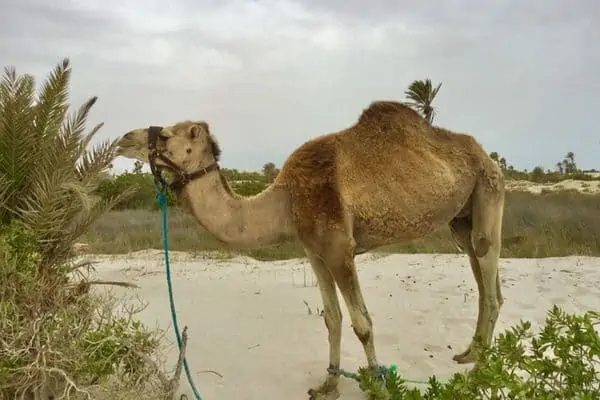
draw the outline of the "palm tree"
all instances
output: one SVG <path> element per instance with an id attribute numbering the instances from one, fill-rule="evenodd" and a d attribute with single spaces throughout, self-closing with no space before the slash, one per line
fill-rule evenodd
<path id="1" fill-rule="evenodd" d="M 104 141 L 90 149 L 87 148 L 103 124 L 99 124 L 86 132 L 85 126 L 88 115 L 97 98 L 92 97 L 71 114 L 68 114 L 68 89 L 71 73 L 69 59 L 65 59 L 54 68 L 40 88 L 40 93 L 36 97 L 34 77 L 26 74 L 19 77 L 13 67 L 6 67 L 4 76 L 0 83 L 0 225 L 5 226 L 17 221 L 33 232 L 43 246 L 41 253 L 43 264 L 50 265 L 60 264 L 68 258 L 72 244 L 103 214 L 130 192 L 104 201 L 95 195 L 95 191 L 103 179 L 115 156 L 116 141 Z"/>
<path id="2" fill-rule="evenodd" d="M 565 156 L 563 162 L 565 173 L 573 173 L 577 171 L 577 168 L 575 162 L 575 156 L 573 152 L 568 152 Z"/>
<path id="3" fill-rule="evenodd" d="M 432 104 L 442 84 L 441 82 L 434 88 L 430 79 L 428 78 L 424 80 L 417 80 L 413 81 L 405 92 L 406 99 L 411 100 L 406 103 L 422 114 L 430 123 L 432 123 L 436 112 Z"/>
<path id="4" fill-rule="evenodd" d="M 0 81 L 0 283 L 0 332 L 2 361 L 9 360 L 9 364 L 0 362 L 0 398 L 58 398 L 60 394 L 68 396 L 98 385 L 94 382 L 118 381 L 126 375 L 116 376 L 122 368 L 99 368 L 99 360 L 105 365 L 123 364 L 130 375 L 140 377 L 135 371 L 145 371 L 136 358 L 123 361 L 127 354 L 135 354 L 130 345 L 152 352 L 157 347 L 147 339 L 145 328 L 133 319 L 117 320 L 111 304 L 89 294 L 90 285 L 106 282 L 77 279 L 91 263 L 77 260 L 73 251 L 73 243 L 108 210 L 133 191 L 128 188 L 108 198 L 99 197 L 96 191 L 116 155 L 116 140 L 90 145 L 102 123 L 86 131 L 86 119 L 97 98 L 93 97 L 70 113 L 68 88 L 71 72 L 67 58 L 54 68 L 36 94 L 34 78 L 30 75 L 17 75 L 15 68 L 7 67 Z M 99 354 L 117 354 L 115 360 L 97 358 Z M 136 342 L 112 348 L 121 339 Z M 108 353 L 104 344 L 100 346 L 93 343 L 110 343 Z"/>

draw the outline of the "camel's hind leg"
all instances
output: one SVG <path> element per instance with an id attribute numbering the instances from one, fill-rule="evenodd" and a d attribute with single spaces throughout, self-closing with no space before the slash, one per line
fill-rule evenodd
<path id="1" fill-rule="evenodd" d="M 498 267 L 501 244 L 501 233 L 504 195 L 502 189 L 492 190 L 489 185 L 484 189 L 480 183 L 473 193 L 473 207 L 471 216 L 460 219 L 453 220 L 451 226 L 456 238 L 462 245 L 469 257 L 472 270 L 477 284 L 479 297 L 479 308 L 474 337 L 471 343 L 463 353 L 455 355 L 453 359 L 459 363 L 477 362 L 479 352 L 475 342 L 478 338 L 485 345 L 491 344 L 496 323 L 503 300 L 501 291 Z"/>
<path id="2" fill-rule="evenodd" d="M 329 342 L 329 368 L 336 369 L 340 367 L 342 316 L 335 285 L 334 279 L 319 255 L 311 253 L 308 249 L 304 250 L 310 262 L 318 283 L 323 303 L 324 313 L 324 321 L 328 330 Z M 330 373 L 322 384 L 317 387 L 309 389 L 308 393 L 311 398 L 325 398 L 334 399 L 340 396 L 337 388 L 339 379 L 339 375 Z"/>

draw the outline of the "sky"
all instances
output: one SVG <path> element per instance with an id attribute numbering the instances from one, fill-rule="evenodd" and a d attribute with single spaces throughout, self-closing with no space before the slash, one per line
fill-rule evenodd
<path id="1" fill-rule="evenodd" d="M 321 0 L 171 0 L 0 0 L 0 61 L 40 80 L 65 56 L 72 64 L 71 98 L 76 107 L 92 96 L 99 96 L 89 123 L 105 122 L 98 139 L 113 139 L 132 129 L 154 125 L 168 125 L 187 119 L 207 121 L 223 149 L 222 167 L 257 171 L 268 161 L 280 166 L 296 146 L 314 137 L 349 127 L 373 100 L 404 100 L 404 92 L 412 80 L 430 78 L 434 83 L 443 82 L 435 102 L 438 111 L 434 123 L 454 131 L 472 134 L 489 152 L 496 151 L 517 168 L 552 167 L 571 150 L 580 168 L 600 168 L 600 130 L 596 119 L 600 110 L 600 0 L 451 0 L 439 1 L 409 0 Z M 132 161 L 120 158 L 115 161 L 116 172 L 131 168 Z"/>

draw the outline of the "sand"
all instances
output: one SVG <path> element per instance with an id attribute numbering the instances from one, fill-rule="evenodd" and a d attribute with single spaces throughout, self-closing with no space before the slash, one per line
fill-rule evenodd
<path id="1" fill-rule="evenodd" d="M 327 330 L 317 310 L 321 305 L 319 293 L 306 260 L 263 262 L 245 258 L 221 260 L 181 253 L 172 253 L 173 281 L 180 326 L 188 325 L 189 337 L 188 359 L 203 400 L 307 399 L 306 390 L 324 379 L 328 362 Z M 365 254 L 356 258 L 364 295 L 374 322 L 375 342 L 380 362 L 388 365 L 395 362 L 405 378 L 423 380 L 434 374 L 443 379 L 467 368 L 452 362 L 451 357 L 455 352 L 464 350 L 472 335 L 476 316 L 477 294 L 467 259 L 464 255 L 382 255 Z M 535 259 L 501 259 L 501 275 L 505 299 L 496 332 L 503 330 L 523 319 L 532 321 L 535 329 L 543 322 L 548 310 L 555 302 L 569 312 L 583 312 L 589 309 L 600 310 L 600 258 L 574 256 L 559 258 Z M 170 318 L 163 260 L 160 251 L 149 250 L 124 256 L 89 256 L 99 262 L 96 267 L 98 275 L 104 279 L 120 279 L 138 283 L 139 289 L 112 289 L 116 293 L 139 296 L 150 304 L 140 315 L 144 323 L 168 329 L 167 338 L 175 344 Z M 344 314 L 342 345 L 342 367 L 352 371 L 365 363 L 362 347 L 352 331 L 345 307 L 342 302 Z M 342 399 L 362 399 L 360 391 L 355 381 L 342 379 L 340 389 Z M 218 371 L 224 378 L 197 372 L 207 369 Z M 193 398 L 185 379 L 182 383 L 182 392 Z M 172 345 L 168 360 L 172 363 L 177 351 Z M 313 311 L 310 316 L 305 301 Z"/>
<path id="2" fill-rule="evenodd" d="M 587 194 L 596 194 L 600 193 L 600 181 L 587 181 L 569 179 L 555 183 L 536 183 L 525 180 L 505 180 L 505 186 L 508 191 L 527 191 L 531 193 L 538 194 L 542 193 L 544 191 L 553 191 L 572 190 Z"/>

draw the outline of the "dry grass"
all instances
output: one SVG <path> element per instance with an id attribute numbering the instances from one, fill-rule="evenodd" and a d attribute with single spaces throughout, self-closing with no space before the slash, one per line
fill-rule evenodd
<path id="1" fill-rule="evenodd" d="M 526 240 L 518 245 L 509 246 L 503 250 L 503 257 L 538 257 L 563 256 L 576 254 L 600 256 L 600 196 L 579 193 L 575 191 L 545 192 L 538 195 L 525 192 L 508 192 L 504 220 L 504 236 L 522 235 Z M 161 248 L 160 214 L 155 211 L 131 210 L 111 212 L 93 226 L 84 239 L 90 246 L 90 251 L 96 253 L 124 253 L 151 248 Z M 238 250 L 227 246 L 219 242 L 209 233 L 196 224 L 190 216 L 179 211 L 171 210 L 169 220 L 169 233 L 170 249 L 194 252 L 216 252 L 225 257 L 241 254 L 264 260 L 285 259 L 303 256 L 302 248 L 293 239 L 275 247 L 252 250 Z M 390 246 L 376 250 L 380 252 L 427 253 L 453 253 L 457 251 L 450 238 L 448 229 L 444 228 L 427 238 L 400 245 Z"/>

